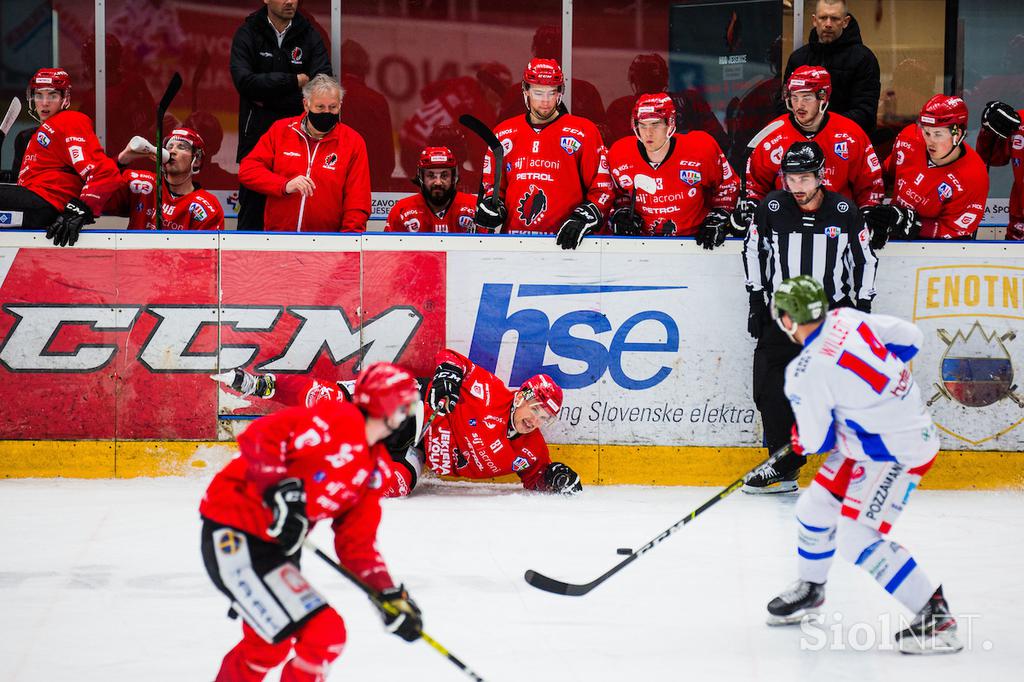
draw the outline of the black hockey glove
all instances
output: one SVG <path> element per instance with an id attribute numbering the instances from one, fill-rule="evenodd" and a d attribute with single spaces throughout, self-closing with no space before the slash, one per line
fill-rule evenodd
<path id="1" fill-rule="evenodd" d="M 695 242 L 707 250 L 711 250 L 724 243 L 726 236 L 726 232 L 730 222 L 730 213 L 724 209 L 720 208 L 712 208 L 707 215 L 704 221 L 698 230 L 695 238 Z"/>
<path id="2" fill-rule="evenodd" d="M 565 220 L 557 232 L 556 242 L 563 250 L 576 249 L 582 242 L 585 237 L 598 229 L 602 218 L 601 212 L 597 205 L 587 200 L 575 208 L 570 217 Z"/>
<path id="3" fill-rule="evenodd" d="M 881 250 L 887 243 L 889 234 L 898 218 L 897 212 L 889 205 L 882 204 L 868 207 L 863 210 L 865 224 L 870 234 L 869 245 L 874 250 Z"/>
<path id="4" fill-rule="evenodd" d="M 627 236 L 636 236 L 642 234 L 644 224 L 641 216 L 633 210 L 628 207 L 624 207 L 618 209 L 611 214 L 611 228 L 614 235 Z"/>
<path id="5" fill-rule="evenodd" d="M 428 395 L 428 404 L 434 412 L 439 412 L 441 416 L 451 413 L 459 399 L 459 394 L 464 376 L 462 369 L 451 363 L 446 362 L 440 364 L 434 374 Z"/>
<path id="6" fill-rule="evenodd" d="M 67 203 L 63 212 L 46 231 L 46 238 L 52 239 L 55 246 L 72 246 L 76 243 L 83 226 L 94 223 L 94 217 L 90 208 L 78 198 L 72 198 Z"/>
<path id="7" fill-rule="evenodd" d="M 479 231 L 487 233 L 499 233 L 504 225 L 507 215 L 507 211 L 506 207 L 502 201 L 494 195 L 490 195 L 485 197 L 479 201 L 474 217 L 474 221 Z"/>
<path id="8" fill-rule="evenodd" d="M 764 326 L 771 320 L 770 315 L 763 291 L 751 291 L 749 295 L 748 332 L 753 339 L 759 339 L 763 331 Z"/>
<path id="9" fill-rule="evenodd" d="M 421 616 L 421 611 L 414 601 L 410 598 L 403 585 L 399 585 L 382 591 L 380 595 L 380 601 L 374 603 L 380 611 L 387 631 L 398 636 L 408 642 L 416 641 L 421 635 L 423 622 Z"/>
<path id="10" fill-rule="evenodd" d="M 309 523 L 306 514 L 306 495 L 302 480 L 297 478 L 286 478 L 267 488 L 263 495 L 264 502 L 273 511 L 273 520 L 266 534 L 275 539 L 282 546 L 285 556 L 291 556 L 300 549 L 309 527 Z"/>
<path id="11" fill-rule="evenodd" d="M 981 116 L 981 124 L 998 136 L 1005 139 L 1013 135 L 1021 125 L 1021 116 L 1009 105 L 1000 101 L 991 101 L 986 104 Z"/>
<path id="12" fill-rule="evenodd" d="M 739 236 L 745 236 L 758 205 L 758 202 L 750 199 L 740 199 L 730 215 L 730 224 L 734 235 Z"/>
<path id="13" fill-rule="evenodd" d="M 578 474 L 565 464 L 558 462 L 552 462 L 545 469 L 543 474 L 546 490 L 552 493 L 556 493 L 564 495 L 574 495 L 582 491 L 582 486 Z"/>
<path id="14" fill-rule="evenodd" d="M 895 219 L 889 233 L 890 239 L 911 240 L 916 239 L 920 233 L 921 229 L 921 222 L 914 209 L 900 206 L 892 206 L 895 211 Z"/>
<path id="15" fill-rule="evenodd" d="M 272 397 L 275 393 L 275 378 L 274 374 L 258 375 L 253 375 L 240 368 L 236 368 L 220 374 L 211 375 L 211 378 L 221 383 L 228 385 L 243 396 L 255 396 L 266 399 Z"/>
<path id="16" fill-rule="evenodd" d="M 872 303 L 870 299 L 857 299 L 855 305 L 856 309 L 862 312 L 870 314 L 871 310 Z"/>

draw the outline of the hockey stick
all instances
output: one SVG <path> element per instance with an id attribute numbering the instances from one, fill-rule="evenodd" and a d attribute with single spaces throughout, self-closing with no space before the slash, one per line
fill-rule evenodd
<path id="1" fill-rule="evenodd" d="M 163 119 L 172 101 L 181 88 L 183 81 L 180 73 L 175 72 L 171 78 L 165 91 L 158 105 L 156 115 L 156 146 L 158 150 L 163 149 Z M 162 227 L 162 154 L 157 153 L 155 208 L 155 229 L 159 231 Z"/>
<path id="2" fill-rule="evenodd" d="M 13 98 L 6 114 L 0 123 L 0 147 L 1 149 L 7 135 L 20 113 L 22 108 L 21 100 L 18 98 Z"/>
<path id="3" fill-rule="evenodd" d="M 504 162 L 504 149 L 496 136 L 490 128 L 479 119 L 469 114 L 464 114 L 459 117 L 460 123 L 481 138 L 494 156 L 495 171 L 494 172 L 493 195 L 495 199 L 499 199 Z M 496 232 L 500 231 L 499 227 Z"/>
<path id="4" fill-rule="evenodd" d="M 380 593 L 367 585 L 356 575 L 333 559 L 310 540 L 306 538 L 304 542 L 305 547 L 311 551 L 342 575 L 347 578 L 363 591 L 377 607 L 392 615 L 398 615 L 398 610 L 389 604 L 383 602 Z M 420 630 L 420 636 L 424 641 L 439 653 L 444 656 L 472 679 L 478 682 L 484 682 L 484 679 L 424 631 Z"/>
<path id="5" fill-rule="evenodd" d="M 628 557 L 597 578 L 588 583 L 577 584 L 560 581 L 531 570 L 526 571 L 524 577 L 531 586 L 544 591 L 567 596 L 581 596 L 586 594 L 634 561 L 708 509 L 740 488 L 755 471 L 766 464 L 774 464 L 783 457 L 791 452 L 791 446 L 787 444 L 772 454 L 769 458 L 746 473 L 689 514 L 681 519 L 643 546 L 629 553 Z M 629 550 L 619 550 L 620 554 Z"/>

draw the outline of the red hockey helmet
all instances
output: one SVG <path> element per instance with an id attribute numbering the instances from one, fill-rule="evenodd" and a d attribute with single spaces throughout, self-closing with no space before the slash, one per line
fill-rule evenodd
<path id="1" fill-rule="evenodd" d="M 547 374 L 539 374 L 531 377 L 524 382 L 520 388 L 527 400 L 534 400 L 553 416 L 557 416 L 563 403 L 563 391 Z"/>
<path id="2" fill-rule="evenodd" d="M 419 157 L 417 166 L 419 170 L 430 169 L 437 169 L 454 168 L 458 165 L 454 155 L 449 148 L 442 146 L 428 146 L 423 149 Z"/>
<path id="3" fill-rule="evenodd" d="M 628 79 L 635 94 L 656 93 L 667 90 L 669 74 L 668 66 L 664 58 L 658 54 L 639 54 L 633 60 L 628 71 Z"/>
<path id="4" fill-rule="evenodd" d="M 632 124 L 635 131 L 638 122 L 644 120 L 658 119 L 663 120 L 671 126 L 675 122 L 676 116 L 676 110 L 672 98 L 666 93 L 640 95 L 634 104 L 632 116 Z"/>
<path id="5" fill-rule="evenodd" d="M 960 131 L 966 131 L 968 122 L 968 110 L 964 100 L 959 97 L 938 94 L 929 99 L 921 109 L 918 120 L 921 125 L 939 127 L 950 127 L 957 126 Z"/>
<path id="6" fill-rule="evenodd" d="M 420 399 L 419 387 L 416 381 L 410 373 L 391 363 L 379 362 L 371 365 L 362 371 L 357 378 L 352 395 L 352 402 L 369 416 L 387 420 L 400 409 L 417 403 Z"/>
<path id="7" fill-rule="evenodd" d="M 787 102 L 790 94 L 794 92 L 809 91 L 814 92 L 819 98 L 827 103 L 830 97 L 832 89 L 831 77 L 828 71 L 822 67 L 805 65 L 795 69 L 786 83 L 785 91 Z"/>
<path id="8" fill-rule="evenodd" d="M 65 70 L 58 68 L 42 68 L 35 73 L 30 80 L 26 90 L 26 96 L 29 112 L 34 119 L 39 120 L 36 110 L 33 97 L 34 91 L 40 89 L 52 89 L 62 93 L 62 99 L 61 110 L 68 109 L 70 105 L 70 99 L 72 86 L 70 76 Z"/>
<path id="9" fill-rule="evenodd" d="M 191 147 L 193 155 L 193 161 L 192 166 L 193 172 L 198 172 L 202 165 L 205 155 L 205 144 L 198 132 L 189 128 L 181 127 L 173 129 L 167 138 L 164 143 L 165 147 L 169 143 L 173 141 L 179 141 L 187 143 Z"/>
<path id="10" fill-rule="evenodd" d="M 524 71 L 523 78 L 524 89 L 529 85 L 536 85 L 562 88 L 564 85 L 564 77 L 561 69 L 557 61 L 550 59 L 535 58 L 530 60 Z"/>

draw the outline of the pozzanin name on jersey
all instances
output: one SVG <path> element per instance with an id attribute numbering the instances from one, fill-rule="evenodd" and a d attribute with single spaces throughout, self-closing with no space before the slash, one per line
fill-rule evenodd
<path id="1" fill-rule="evenodd" d="M 513 297 L 514 284 L 485 282 L 482 289 L 469 355 L 476 363 L 492 372 L 496 370 L 502 345 L 507 344 L 506 335 L 514 332 L 515 343 L 514 358 L 508 381 L 509 385 L 519 385 L 531 375 L 542 372 L 548 374 L 564 389 L 580 389 L 597 383 L 607 373 L 615 384 L 627 390 L 643 390 L 662 383 L 673 369 L 667 364 L 679 350 L 679 329 L 675 320 L 663 310 L 646 309 L 653 291 L 686 290 L 686 286 L 538 285 L 518 285 L 517 296 Z M 563 370 L 560 362 L 545 364 L 545 357 L 566 359 L 570 367 L 585 366 L 581 372 Z M 563 312 L 567 300 L 588 304 L 587 308 Z M 521 305 L 524 298 L 533 306 L 513 310 L 513 303 Z M 561 308 L 560 315 L 548 312 Z M 643 355 L 647 361 L 636 362 Z M 611 323 L 622 318 L 621 323 Z"/>

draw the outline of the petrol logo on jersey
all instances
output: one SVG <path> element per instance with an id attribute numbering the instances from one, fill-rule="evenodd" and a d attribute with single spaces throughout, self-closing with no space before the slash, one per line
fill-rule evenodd
<path id="1" fill-rule="evenodd" d="M 680 170 L 679 173 L 680 179 L 685 183 L 691 186 L 696 185 L 701 182 L 702 176 L 701 172 L 696 170 L 688 169 L 686 170 Z"/>
<path id="2" fill-rule="evenodd" d="M 841 142 L 836 142 L 834 145 L 834 154 L 845 161 L 849 159 L 849 144 L 846 140 Z"/>
<path id="3" fill-rule="evenodd" d="M 522 223 L 526 226 L 530 226 L 541 219 L 546 212 L 548 204 L 548 199 L 543 189 L 531 184 L 529 189 L 518 202 L 517 211 L 519 217 Z"/>
<path id="4" fill-rule="evenodd" d="M 663 382 L 677 365 L 673 365 L 680 346 L 680 332 L 676 322 L 667 312 L 647 308 L 653 292 L 661 292 L 661 299 L 680 295 L 687 286 L 643 286 L 588 284 L 518 284 L 484 282 L 468 355 L 480 366 L 494 373 L 497 367 L 499 354 L 508 343 L 505 336 L 512 334 L 516 343 L 507 385 L 518 386 L 536 373 L 548 374 L 562 389 L 581 389 L 595 384 L 607 375 L 616 385 L 629 390 L 643 390 Z"/>
<path id="5" fill-rule="evenodd" d="M 953 194 L 953 190 L 951 186 L 947 183 L 943 182 L 938 186 L 937 190 L 939 197 L 941 201 L 945 202 L 952 198 Z"/>
<path id="6" fill-rule="evenodd" d="M 572 155 L 581 148 L 581 142 L 574 137 L 570 136 L 561 137 L 560 145 L 567 154 Z"/>

